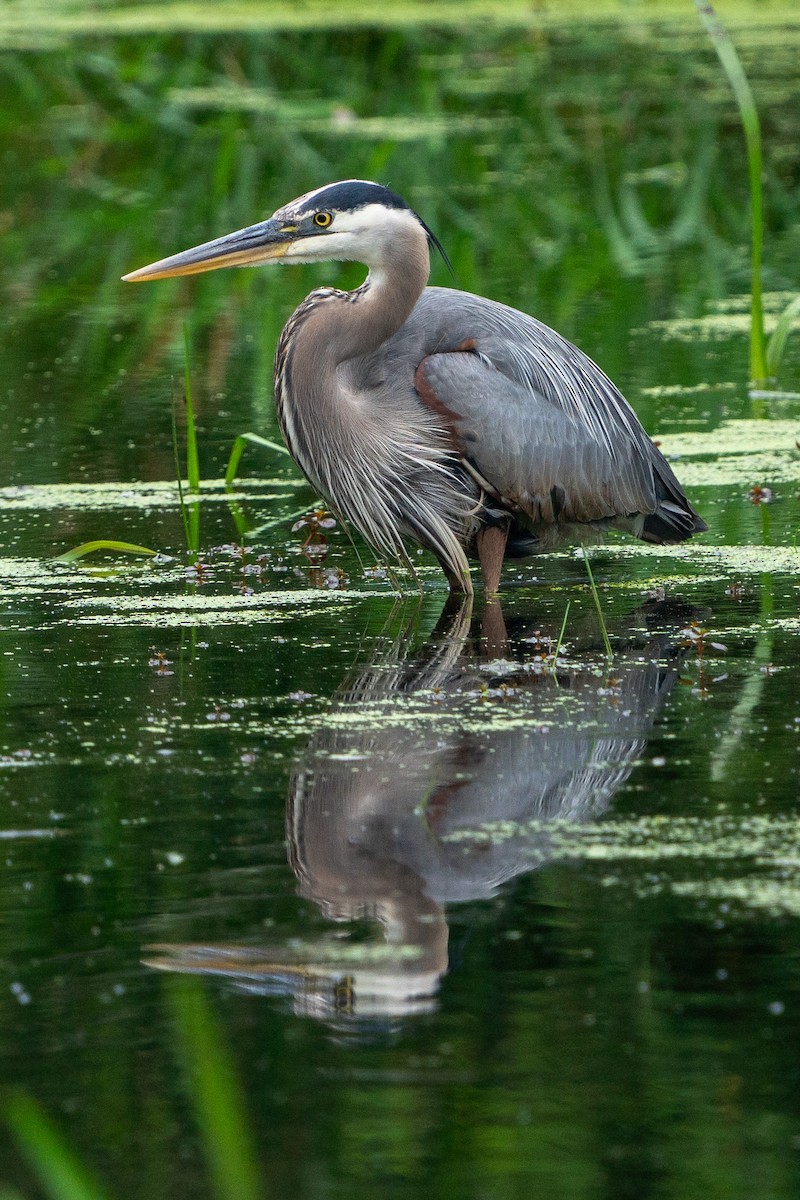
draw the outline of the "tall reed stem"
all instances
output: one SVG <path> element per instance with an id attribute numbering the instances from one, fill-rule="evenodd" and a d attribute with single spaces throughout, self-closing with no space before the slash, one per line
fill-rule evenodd
<path id="1" fill-rule="evenodd" d="M 186 460 L 188 490 L 195 498 L 190 506 L 185 504 L 180 479 L 180 466 L 178 466 L 178 482 L 182 512 L 187 540 L 187 547 L 192 554 L 199 555 L 200 535 L 200 472 L 196 425 L 192 393 L 191 374 L 190 337 L 188 324 L 184 324 L 183 330 L 184 342 L 184 374 L 186 430 Z"/>
<path id="2" fill-rule="evenodd" d="M 590 588 L 599 622 L 607 658 L 609 662 L 613 662 L 613 653 L 603 613 L 598 590 L 594 578 L 590 562 L 588 549 L 585 545 L 581 548 L 589 582 Z"/>
<path id="3" fill-rule="evenodd" d="M 734 93 L 741 117 L 746 142 L 751 204 L 752 270 L 751 307 L 750 372 L 752 382 L 762 384 L 768 379 L 762 298 L 761 267 L 763 236 L 762 143 L 759 117 L 752 91 L 735 47 L 726 29 L 708 0 L 694 0 L 699 16 L 707 31 Z"/>

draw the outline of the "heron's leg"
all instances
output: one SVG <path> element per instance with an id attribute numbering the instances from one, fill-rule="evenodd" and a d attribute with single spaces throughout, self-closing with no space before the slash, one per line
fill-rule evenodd
<path id="1" fill-rule="evenodd" d="M 487 599 L 483 610 L 481 636 L 483 653 L 490 659 L 505 657 L 508 651 L 508 636 L 503 612 L 499 595 L 495 593 Z"/>
<path id="2" fill-rule="evenodd" d="M 446 562 L 440 559 L 440 564 L 447 578 L 451 596 L 454 595 L 458 597 L 470 597 L 474 594 L 471 579 L 468 573 L 465 578 L 455 573 Z"/>
<path id="3" fill-rule="evenodd" d="M 502 564 L 504 559 L 510 524 L 506 523 L 485 525 L 478 532 L 476 538 L 477 550 L 484 582 L 485 594 L 487 598 L 495 595 L 499 589 Z"/>

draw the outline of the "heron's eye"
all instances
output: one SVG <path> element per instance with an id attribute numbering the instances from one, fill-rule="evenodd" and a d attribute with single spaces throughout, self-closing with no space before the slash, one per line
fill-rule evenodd
<path id="1" fill-rule="evenodd" d="M 326 228 L 330 226 L 333 220 L 333 217 L 331 213 L 327 211 L 320 211 L 314 214 L 313 220 L 316 225 L 321 228 Z"/>

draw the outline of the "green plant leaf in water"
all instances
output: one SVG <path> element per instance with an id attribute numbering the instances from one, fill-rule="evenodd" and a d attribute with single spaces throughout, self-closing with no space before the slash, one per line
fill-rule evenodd
<path id="1" fill-rule="evenodd" d="M 231 486 L 235 480 L 242 455 L 247 444 L 252 443 L 274 452 L 289 456 L 289 451 L 283 446 L 251 432 L 247 432 L 238 436 L 234 441 L 225 474 L 225 486 Z"/>
<path id="2" fill-rule="evenodd" d="M 788 338 L 792 328 L 794 320 L 800 313 L 800 294 L 791 301 L 780 315 L 774 330 L 769 340 L 766 352 L 767 372 L 770 377 L 777 377 L 780 367 Z"/>
<path id="3" fill-rule="evenodd" d="M 72 563 L 92 553 L 103 551 L 129 555 L 148 556 L 153 556 L 158 552 L 153 549 L 122 541 L 101 539 L 83 543 L 55 558 L 55 562 L 66 563 Z"/>
<path id="4" fill-rule="evenodd" d="M 213 1181 L 213 1193 L 218 1200 L 264 1200 L 266 1193 L 261 1186 L 242 1092 L 229 1049 L 224 1040 L 213 1012 L 198 981 L 188 977 L 175 977 L 169 981 L 168 995 L 190 1088 L 190 1093 Z"/>
<path id="5" fill-rule="evenodd" d="M 187 549 L 191 553 L 199 554 L 199 530 L 194 523 L 190 522 L 189 509 L 184 495 L 178 443 L 177 422 L 175 404 L 173 400 L 172 413 L 172 444 L 179 500 L 179 504 Z"/>
<path id="6" fill-rule="evenodd" d="M 186 424 L 186 463 L 188 488 L 191 494 L 199 497 L 200 487 L 200 471 L 198 446 L 191 380 L 190 334 L 188 324 L 184 324 L 183 330 L 184 344 L 184 389 Z M 191 506 L 184 505 L 182 498 L 182 512 L 187 540 L 187 547 L 191 555 L 198 556 L 200 543 L 200 508 L 199 501 Z"/>
<path id="7" fill-rule="evenodd" d="M 27 1095 L 21 1093 L 12 1096 L 6 1103 L 4 1116 L 22 1153 L 35 1174 L 44 1193 L 53 1200 L 105 1200 L 106 1195 L 68 1145 L 59 1130 L 36 1101 Z"/>
<path id="8" fill-rule="evenodd" d="M 752 275 L 750 363 L 751 380 L 756 383 L 764 383 L 767 377 L 761 274 L 761 264 L 763 237 L 762 142 L 759 116 L 751 88 L 735 46 L 727 30 L 708 0 L 694 0 L 700 18 L 707 31 L 734 93 L 741 118 L 746 143 L 751 202 Z"/>
<path id="9" fill-rule="evenodd" d="M 584 560 L 592 596 L 600 626 L 606 653 L 609 663 L 613 662 L 613 653 L 603 613 L 599 595 L 591 567 L 588 548 L 584 545 L 581 549 L 582 556 Z"/>
<path id="10" fill-rule="evenodd" d="M 555 671 L 560 653 L 564 635 L 566 628 L 571 603 L 568 599 L 553 656 L 553 666 Z"/>
<path id="11" fill-rule="evenodd" d="M 184 324 L 183 332 L 184 340 L 184 371 L 187 445 L 186 452 L 188 486 L 191 492 L 199 493 L 200 481 L 200 471 L 195 418 L 192 391 L 191 376 L 190 338 L 188 325 Z"/>

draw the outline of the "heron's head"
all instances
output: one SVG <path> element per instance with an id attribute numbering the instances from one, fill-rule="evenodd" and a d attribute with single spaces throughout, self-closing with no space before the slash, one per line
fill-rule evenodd
<path id="1" fill-rule="evenodd" d="M 327 185 L 302 196 L 279 209 L 269 219 L 163 259 L 123 276 L 125 281 L 139 281 L 194 274 L 229 266 L 253 266 L 275 260 L 304 263 L 335 260 L 361 262 L 370 267 L 378 267 L 382 263 L 387 245 L 411 245 L 418 242 L 421 234 L 444 255 L 439 242 L 417 214 L 401 197 L 379 184 L 357 179 Z"/>

